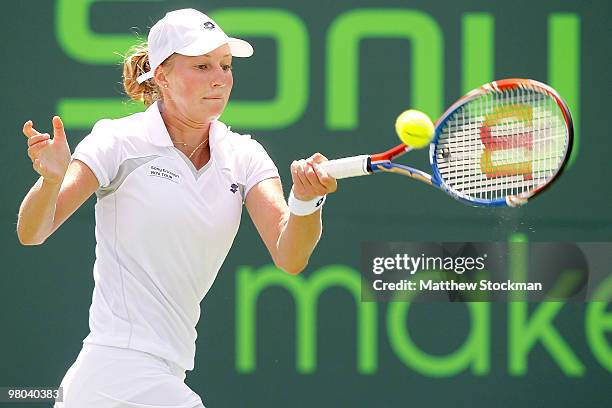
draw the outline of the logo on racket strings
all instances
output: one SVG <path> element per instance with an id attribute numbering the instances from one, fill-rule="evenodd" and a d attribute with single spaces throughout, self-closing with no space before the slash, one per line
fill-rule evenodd
<path id="1" fill-rule="evenodd" d="M 484 122 L 480 129 L 480 138 L 485 147 L 480 160 L 482 172 L 489 178 L 508 176 L 523 175 L 524 180 L 532 180 L 532 149 L 533 145 L 532 136 L 532 129 L 533 107 L 523 104 L 516 104 L 498 107 L 493 112 L 486 115 Z M 504 134 L 509 130 L 516 131 L 517 127 L 521 129 L 521 133 Z"/>

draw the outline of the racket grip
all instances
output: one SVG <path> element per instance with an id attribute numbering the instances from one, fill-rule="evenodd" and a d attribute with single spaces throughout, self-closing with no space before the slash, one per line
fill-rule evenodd
<path id="1" fill-rule="evenodd" d="M 320 166 L 331 176 L 337 179 L 347 178 L 361 176 L 369 174 L 368 170 L 370 157 L 369 155 L 359 155 L 361 156 L 356 156 L 337 159 L 321 163 Z"/>

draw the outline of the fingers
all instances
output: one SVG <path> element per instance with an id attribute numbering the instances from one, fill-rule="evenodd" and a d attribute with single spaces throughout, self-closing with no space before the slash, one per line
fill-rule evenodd
<path id="1" fill-rule="evenodd" d="M 300 170 L 300 166 L 296 160 L 295 159 L 291 165 L 291 179 L 293 182 L 293 188 L 299 191 L 304 191 L 305 188 L 301 178 L 299 174 Z"/>
<path id="2" fill-rule="evenodd" d="M 44 134 L 40 134 L 30 137 L 27 142 L 28 146 L 30 147 L 40 142 L 51 139 L 50 138 L 50 135 L 46 133 Z"/>
<path id="3" fill-rule="evenodd" d="M 324 190 L 320 184 L 316 180 L 316 176 L 313 169 L 308 164 L 305 160 L 293 161 L 291 168 L 293 181 L 294 185 L 294 193 L 298 199 L 308 200 L 316 196 L 325 194 Z"/>
<path id="4" fill-rule="evenodd" d="M 312 163 L 311 166 L 314 170 L 321 185 L 325 188 L 326 194 L 335 192 L 337 189 L 337 183 L 336 179 L 330 176 L 320 165 L 316 163 Z"/>
<path id="5" fill-rule="evenodd" d="M 321 183 L 315 170 L 311 164 L 307 164 L 304 170 L 304 174 L 306 178 L 308 184 L 307 186 L 305 182 L 306 187 L 310 187 L 309 192 L 313 192 L 315 195 L 319 196 L 327 194 L 327 190 L 325 186 Z"/>
<path id="6" fill-rule="evenodd" d="M 325 156 L 318 152 L 314 154 L 311 157 L 307 159 L 307 162 L 312 163 L 316 163 L 318 164 L 329 160 L 325 157 Z"/>
<path id="7" fill-rule="evenodd" d="M 52 142 L 49 140 L 43 140 L 29 147 L 27 151 L 29 157 L 33 160 L 37 158 L 41 150 L 48 146 L 48 144 Z M 49 138 L 48 134 L 46 138 Z"/>
<path id="8" fill-rule="evenodd" d="M 319 181 L 324 187 L 327 193 L 335 192 L 337 188 L 337 184 L 336 180 L 327 173 L 319 164 L 320 164 L 329 160 L 325 156 L 318 152 L 309 157 L 306 161 L 313 169 L 316 174 Z"/>
<path id="9" fill-rule="evenodd" d="M 66 140 L 66 136 L 63 123 L 59 116 L 54 116 L 52 120 L 54 137 L 55 138 Z M 23 133 L 27 138 L 31 138 L 35 136 L 42 134 L 33 127 L 33 121 L 29 120 L 23 124 Z"/>
<path id="10" fill-rule="evenodd" d="M 302 164 L 303 160 L 299 161 L 293 161 L 291 165 L 291 169 L 292 179 L 294 186 L 295 194 L 303 194 L 306 190 L 306 181 L 303 174 L 303 169 L 304 165 Z"/>
<path id="11" fill-rule="evenodd" d="M 66 136 L 62 120 L 59 116 L 54 116 L 52 120 L 53 127 L 54 139 L 64 140 L 65 141 L 66 140 Z"/>
<path id="12" fill-rule="evenodd" d="M 294 193 L 297 199 L 308 200 L 317 196 L 321 196 L 336 191 L 337 187 L 336 180 L 328 175 L 315 161 L 326 161 L 325 156 L 319 155 L 313 155 L 310 159 L 304 160 L 294 161 L 291 166 L 292 177 L 294 185 Z"/>
<path id="13" fill-rule="evenodd" d="M 32 137 L 41 133 L 37 131 L 37 130 L 33 128 L 33 124 L 31 120 L 28 120 L 28 121 L 24 123 L 23 130 L 23 134 L 28 138 Z"/>

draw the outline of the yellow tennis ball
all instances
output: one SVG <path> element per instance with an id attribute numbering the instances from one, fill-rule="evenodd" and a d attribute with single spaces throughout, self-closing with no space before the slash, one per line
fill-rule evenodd
<path id="1" fill-rule="evenodd" d="M 414 148 L 423 148 L 429 145 L 434 135 L 434 126 L 430 118 L 423 112 L 416 110 L 406 110 L 397 117 L 395 125 L 396 132 L 401 141 L 405 144 Z"/>

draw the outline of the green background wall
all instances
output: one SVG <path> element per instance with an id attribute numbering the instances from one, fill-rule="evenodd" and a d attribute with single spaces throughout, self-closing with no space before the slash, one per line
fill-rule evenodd
<path id="1" fill-rule="evenodd" d="M 489 80 L 507 77 L 528 77 L 552 84 L 567 98 L 578 121 L 579 146 L 568 171 L 545 195 L 520 210 L 484 210 L 465 206 L 428 187 L 392 176 L 341 181 L 337 194 L 330 196 L 324 211 L 324 235 L 303 277 L 306 281 L 317 273 L 344 271 L 357 277 L 361 241 L 506 241 L 518 233 L 532 241 L 609 241 L 612 235 L 611 192 L 608 176 L 612 142 L 606 125 L 609 106 L 609 17 L 612 9 L 607 1 L 339 1 L 335 2 L 239 1 L 31 1 L 5 2 L 2 15 L 2 84 L 0 242 L 3 263 L 0 276 L 0 386 L 57 386 L 78 353 L 88 331 L 87 320 L 93 286 L 94 236 L 93 197 L 41 247 L 20 247 L 14 230 L 19 204 L 35 180 L 20 127 L 30 118 L 40 130 L 49 131 L 52 114 L 63 113 L 72 149 L 85 136 L 93 120 L 134 109 L 111 100 L 121 98 L 120 66 L 104 44 L 137 29 L 142 34 L 167 11 L 188 6 L 215 12 L 227 32 L 248 38 L 256 46 L 254 58 L 234 62 L 235 88 L 225 119 L 236 129 L 254 134 L 274 159 L 289 191 L 289 163 L 319 150 L 330 158 L 380 150 L 395 143 L 393 124 L 396 114 L 412 106 L 436 116 L 466 90 Z M 470 312 L 489 313 L 490 326 L 480 339 L 489 344 L 487 368 L 480 372 L 469 363 L 455 371 L 447 370 L 437 376 L 396 351 L 387 326 L 393 315 L 392 305 L 376 305 L 377 326 L 369 332 L 377 341 L 374 366 L 362 373 L 357 356 L 358 304 L 347 289 L 333 286 L 321 295 L 318 305 L 316 365 L 308 374 L 296 362 L 295 302 L 287 290 L 273 286 L 261 292 L 257 302 L 256 366 L 246 370 L 237 353 L 236 309 L 239 304 L 236 277 L 248 270 L 255 275 L 271 262 L 245 210 L 241 230 L 213 288 L 202 303 L 195 371 L 186 379 L 208 407 L 275 406 L 373 406 L 602 407 L 611 404 L 612 336 L 603 334 L 604 348 L 596 348 L 587 333 L 595 324 L 587 316 L 592 304 L 528 304 L 529 313 L 550 310 L 550 325 L 542 326 L 552 342 L 537 340 L 524 359 L 526 366 L 517 369 L 510 351 L 526 333 L 509 330 L 509 319 L 524 312 L 522 304 L 414 304 L 406 319 L 392 324 L 406 329 L 421 351 L 437 356 L 455 352 L 477 326 Z M 356 64 L 346 57 L 350 31 L 365 32 Z M 416 152 L 408 159 L 418 167 L 427 167 L 426 153 Z M 110 108 L 98 109 L 83 104 L 82 99 L 110 101 Z M 357 107 L 353 118 L 337 113 L 352 107 Z M 389 39 L 373 34 L 391 26 Z M 342 82 L 357 67 L 354 84 Z M 249 13 L 241 25 L 237 14 Z M 84 113 L 70 107 L 88 107 Z"/>

